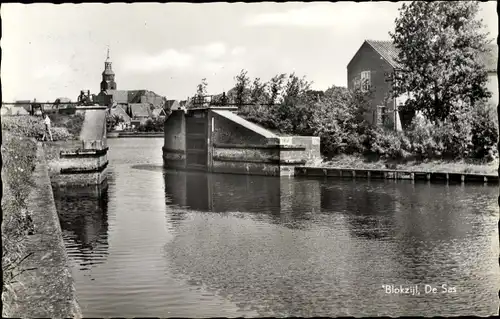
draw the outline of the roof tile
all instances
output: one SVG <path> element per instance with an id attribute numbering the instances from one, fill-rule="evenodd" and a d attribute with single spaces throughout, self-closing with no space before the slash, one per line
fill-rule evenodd
<path id="1" fill-rule="evenodd" d="M 392 41 L 366 40 L 367 43 L 371 46 L 391 65 L 396 68 L 400 68 L 402 66 L 397 62 L 397 58 L 399 50 L 395 46 Z M 489 72 L 496 72 L 497 68 L 498 52 L 498 46 L 491 43 L 488 47 L 490 51 L 479 55 L 478 59 L 484 64 Z"/>

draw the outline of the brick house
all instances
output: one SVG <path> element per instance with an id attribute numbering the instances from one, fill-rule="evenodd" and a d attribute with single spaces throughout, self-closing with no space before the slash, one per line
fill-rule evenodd
<path id="1" fill-rule="evenodd" d="M 370 103 L 370 111 L 365 116 L 366 120 L 371 123 L 377 125 L 384 125 L 395 130 L 402 130 L 402 122 L 398 110 L 398 106 L 403 105 L 407 98 L 407 94 L 394 98 L 391 97 L 392 85 L 390 79 L 391 75 L 398 71 L 400 65 L 396 62 L 398 51 L 391 41 L 383 41 L 365 40 L 347 66 L 348 89 L 360 88 L 363 90 L 373 89 L 373 93 Z M 488 72 L 488 80 L 487 87 L 493 95 L 489 102 L 494 104 L 498 103 L 498 83 L 496 66 L 498 57 L 498 47 L 495 45 L 491 45 L 491 52 L 479 57 L 485 65 Z M 403 125 L 405 120 L 403 117 Z"/>

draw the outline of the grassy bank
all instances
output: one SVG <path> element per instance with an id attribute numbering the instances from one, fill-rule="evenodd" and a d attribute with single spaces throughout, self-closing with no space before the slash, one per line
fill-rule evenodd
<path id="1" fill-rule="evenodd" d="M 420 162 L 416 161 L 401 162 L 381 160 L 377 161 L 370 161 L 364 157 L 352 155 L 340 155 L 330 159 L 326 159 L 312 163 L 309 166 L 320 167 L 345 168 L 370 169 L 391 169 L 411 171 L 433 172 L 456 173 L 470 173 L 475 174 L 498 175 L 497 171 L 499 163 L 498 158 L 488 163 L 484 163 L 464 160 L 456 161 L 437 160 Z"/>
<path id="2" fill-rule="evenodd" d="M 23 283 L 18 281 L 23 276 L 23 272 L 35 269 L 26 269 L 24 265 L 31 255 L 29 247 L 30 237 L 34 234 L 32 213 L 29 208 L 28 198 L 35 186 L 33 173 L 37 163 L 37 147 L 36 140 L 43 135 L 44 127 L 42 118 L 33 116 L 4 116 L 2 120 L 2 180 L 3 184 L 2 213 L 3 221 L 1 226 L 2 230 L 2 250 L 3 288 L 2 292 L 3 310 L 3 315 L 8 316 L 16 302 L 16 287 L 22 287 Z M 83 121 L 81 116 L 60 124 L 56 120 L 54 124 L 67 126 L 54 126 L 52 130 L 54 140 L 64 141 L 77 138 L 76 131 L 79 132 L 78 123 Z M 72 128 L 72 134 L 67 128 Z"/>
<path id="3" fill-rule="evenodd" d="M 28 196 L 33 186 L 33 172 L 36 162 L 36 145 L 35 141 L 15 132 L 2 131 L 2 158 L 3 162 L 2 173 L 3 188 L 2 207 L 2 254 L 3 284 L 2 299 L 4 307 L 3 314 L 9 314 L 15 300 L 15 286 L 20 275 L 24 272 L 23 263 L 29 256 L 27 244 L 29 237 L 33 232 L 31 214 L 28 208 Z"/>

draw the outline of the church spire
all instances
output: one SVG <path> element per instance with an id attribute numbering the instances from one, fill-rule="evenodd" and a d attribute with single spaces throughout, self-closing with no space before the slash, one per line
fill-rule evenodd
<path id="1" fill-rule="evenodd" d="M 116 90 L 115 74 L 112 69 L 112 63 L 110 62 L 109 51 L 109 47 L 108 45 L 107 53 L 107 57 L 105 63 L 105 68 L 102 74 L 101 91 L 112 90 Z"/>

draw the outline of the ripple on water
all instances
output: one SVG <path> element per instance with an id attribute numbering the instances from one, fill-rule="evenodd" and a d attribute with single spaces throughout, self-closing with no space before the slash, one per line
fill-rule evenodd
<path id="1" fill-rule="evenodd" d="M 318 316 L 491 315 L 497 312 L 498 255 L 496 189 L 479 186 L 468 187 L 368 181 L 352 181 L 292 178 L 288 179 L 164 171 L 161 167 L 161 149 L 164 141 L 160 139 L 110 139 L 108 188 L 103 199 L 88 193 L 56 194 L 55 198 L 83 312 L 86 317 L 152 317 Z M 408 296 L 386 295 L 381 284 L 416 283 L 437 285 L 444 283 L 458 286 L 457 294 Z"/>
<path id="2" fill-rule="evenodd" d="M 409 251 L 406 245 L 393 241 L 368 240 L 352 237 L 347 228 L 324 229 L 317 233 L 314 228 L 299 233 L 292 229 L 271 225 L 248 218 L 242 219 L 240 214 L 219 214 L 191 212 L 177 231 L 178 235 L 166 247 L 172 269 L 186 278 L 194 285 L 202 283 L 219 294 L 246 308 L 256 308 L 261 315 L 296 316 L 387 315 L 422 315 L 474 313 L 485 315 L 494 313 L 495 287 L 483 279 L 476 280 L 470 277 L 470 273 L 484 273 L 483 277 L 494 278 L 493 262 L 484 266 L 483 260 L 488 260 L 488 252 L 478 254 L 476 249 L 486 241 L 477 241 L 473 247 L 466 237 L 462 243 L 455 242 L 432 245 L 428 243 Z M 403 298 L 384 294 L 381 287 L 383 283 L 401 284 L 414 282 L 436 285 L 446 284 L 460 286 L 457 294 Z M 465 259 L 469 261 L 468 268 L 459 266 Z M 398 253 L 402 249 L 406 250 L 404 254 Z M 489 305 L 482 308 L 478 305 Z"/>

